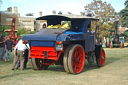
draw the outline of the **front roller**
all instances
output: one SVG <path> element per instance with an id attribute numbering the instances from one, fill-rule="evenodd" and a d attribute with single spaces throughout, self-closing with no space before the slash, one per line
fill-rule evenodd
<path id="1" fill-rule="evenodd" d="M 30 60 L 29 58 L 29 63 L 32 69 L 37 70 L 46 70 L 47 69 L 49 65 L 44 65 L 43 62 L 44 60 L 43 59 L 35 58 L 31 58 Z"/>
<path id="2" fill-rule="evenodd" d="M 100 54 L 100 55 L 98 59 L 96 60 L 98 68 L 99 67 L 101 67 L 105 64 L 105 60 L 106 56 L 105 57 L 105 52 L 102 48 Z"/>
<path id="3" fill-rule="evenodd" d="M 64 60 L 63 58 L 64 62 L 63 60 L 65 71 L 72 74 L 76 74 L 81 72 L 84 66 L 85 58 L 85 54 L 84 50 L 82 46 L 78 44 L 74 45 L 71 45 L 66 48 L 64 55 Z"/>
<path id="4" fill-rule="evenodd" d="M 96 61 L 98 67 L 100 67 L 104 66 L 106 58 L 104 48 L 103 50 L 102 45 L 96 45 L 95 49 Z"/>

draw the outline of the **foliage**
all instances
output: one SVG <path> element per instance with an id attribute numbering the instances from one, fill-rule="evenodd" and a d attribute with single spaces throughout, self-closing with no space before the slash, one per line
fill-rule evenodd
<path id="1" fill-rule="evenodd" d="M 119 35 L 120 37 L 124 37 L 125 41 L 128 42 L 128 30 L 125 31 L 125 32 Z"/>
<path id="2" fill-rule="evenodd" d="M 108 3 L 101 1 L 103 0 L 92 0 L 94 1 L 84 7 L 85 9 L 85 11 L 84 12 L 80 12 L 80 14 L 84 16 L 85 15 L 91 14 L 93 18 L 94 17 L 100 19 L 100 22 L 98 22 L 99 28 L 100 28 L 99 33 L 100 31 L 100 36 L 99 37 L 101 38 L 110 36 L 111 32 L 108 32 L 109 29 L 114 30 L 114 23 L 112 23 L 116 20 L 120 19 L 120 18 L 117 12 L 115 12 L 115 9 L 110 5 L 112 4 L 106 4 Z M 94 29 L 95 25 L 94 23 L 93 27 Z"/>
<path id="3" fill-rule="evenodd" d="M 85 12 L 81 12 L 84 13 L 88 13 L 85 15 L 89 14 L 93 14 L 91 15 L 97 18 L 99 18 L 102 23 L 109 21 L 114 21 L 118 19 L 119 19 L 119 17 L 117 13 L 116 14 L 115 9 L 110 5 L 112 4 L 106 4 L 108 3 L 101 1 L 103 0 L 92 0 L 94 1 L 84 7 L 85 8 Z"/>
<path id="4" fill-rule="evenodd" d="M 70 15 L 74 15 L 70 12 L 66 12 Z"/>
<path id="5" fill-rule="evenodd" d="M 34 16 L 34 14 L 32 13 L 28 13 L 24 15 L 28 16 Z"/>
<path id="6" fill-rule="evenodd" d="M 128 0 L 126 0 L 124 4 L 125 6 L 125 8 L 120 11 L 119 14 L 121 17 L 121 26 L 124 27 L 128 27 Z"/>
<path id="7" fill-rule="evenodd" d="M 4 26 L 0 25 L 0 35 L 5 34 L 4 31 L 7 29 L 11 29 L 11 27 L 9 26 Z"/>
<path id="8" fill-rule="evenodd" d="M 56 11 L 54 10 L 53 9 L 52 14 L 56 14 Z"/>
<path id="9" fill-rule="evenodd" d="M 62 11 L 60 11 L 59 10 L 58 15 L 62 15 Z"/>
<path id="10" fill-rule="evenodd" d="M 85 12 L 80 12 L 81 17 L 82 16 L 85 16 Z"/>
<path id="11" fill-rule="evenodd" d="M 99 24 L 100 31 L 99 29 L 100 35 L 99 37 L 101 38 L 105 37 L 109 37 L 111 34 L 112 33 L 107 30 L 111 30 L 109 29 L 114 30 L 114 24 L 110 22 L 106 23 L 103 24 L 99 23 L 100 25 Z"/>
<path id="12" fill-rule="evenodd" d="M 37 32 L 35 31 L 27 31 L 23 28 L 21 29 L 19 29 L 17 33 L 17 36 L 22 36 L 22 37 L 26 34 L 32 34 Z"/>

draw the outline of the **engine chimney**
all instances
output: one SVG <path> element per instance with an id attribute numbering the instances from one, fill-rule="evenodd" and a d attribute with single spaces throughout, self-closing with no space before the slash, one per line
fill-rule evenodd
<path id="1" fill-rule="evenodd" d="M 14 9 L 14 14 L 18 14 L 18 7 L 15 6 Z"/>
<path id="2" fill-rule="evenodd" d="M 39 14 L 40 18 L 42 15 L 42 11 L 40 11 Z"/>
<path id="3" fill-rule="evenodd" d="M 12 13 L 12 7 L 7 8 L 7 11 L 11 13 Z"/>
<path id="4" fill-rule="evenodd" d="M 118 22 L 120 21 L 116 21 L 114 22 L 115 26 L 115 34 L 117 34 L 117 33 L 118 29 L 117 31 L 118 27 Z"/>

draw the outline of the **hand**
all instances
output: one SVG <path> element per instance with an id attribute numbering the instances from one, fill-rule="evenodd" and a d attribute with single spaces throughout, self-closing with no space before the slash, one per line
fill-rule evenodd
<path id="1" fill-rule="evenodd" d="M 6 38 L 5 40 L 2 42 L 6 42 Z"/>

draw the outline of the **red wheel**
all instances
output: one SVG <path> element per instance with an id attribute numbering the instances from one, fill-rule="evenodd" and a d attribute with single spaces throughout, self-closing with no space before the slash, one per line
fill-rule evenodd
<path id="1" fill-rule="evenodd" d="M 71 49 L 69 50 L 68 61 L 68 66 L 70 73 L 77 74 L 75 73 L 80 73 L 82 70 L 84 66 L 85 58 L 85 53 L 83 47 L 81 45 L 77 44 L 78 45 L 73 45 Z"/>
<path id="2" fill-rule="evenodd" d="M 33 58 L 32 57 L 29 61 L 31 67 L 35 70 L 46 70 L 47 69 L 49 65 L 44 65 L 43 63 L 43 59 Z"/>
<path id="3" fill-rule="evenodd" d="M 120 48 L 122 48 L 122 42 L 119 43 Z"/>
<path id="4" fill-rule="evenodd" d="M 105 60 L 106 56 L 105 57 L 105 52 L 102 48 L 101 51 L 99 59 L 97 59 L 97 66 L 101 67 L 102 66 L 105 64 Z"/>

